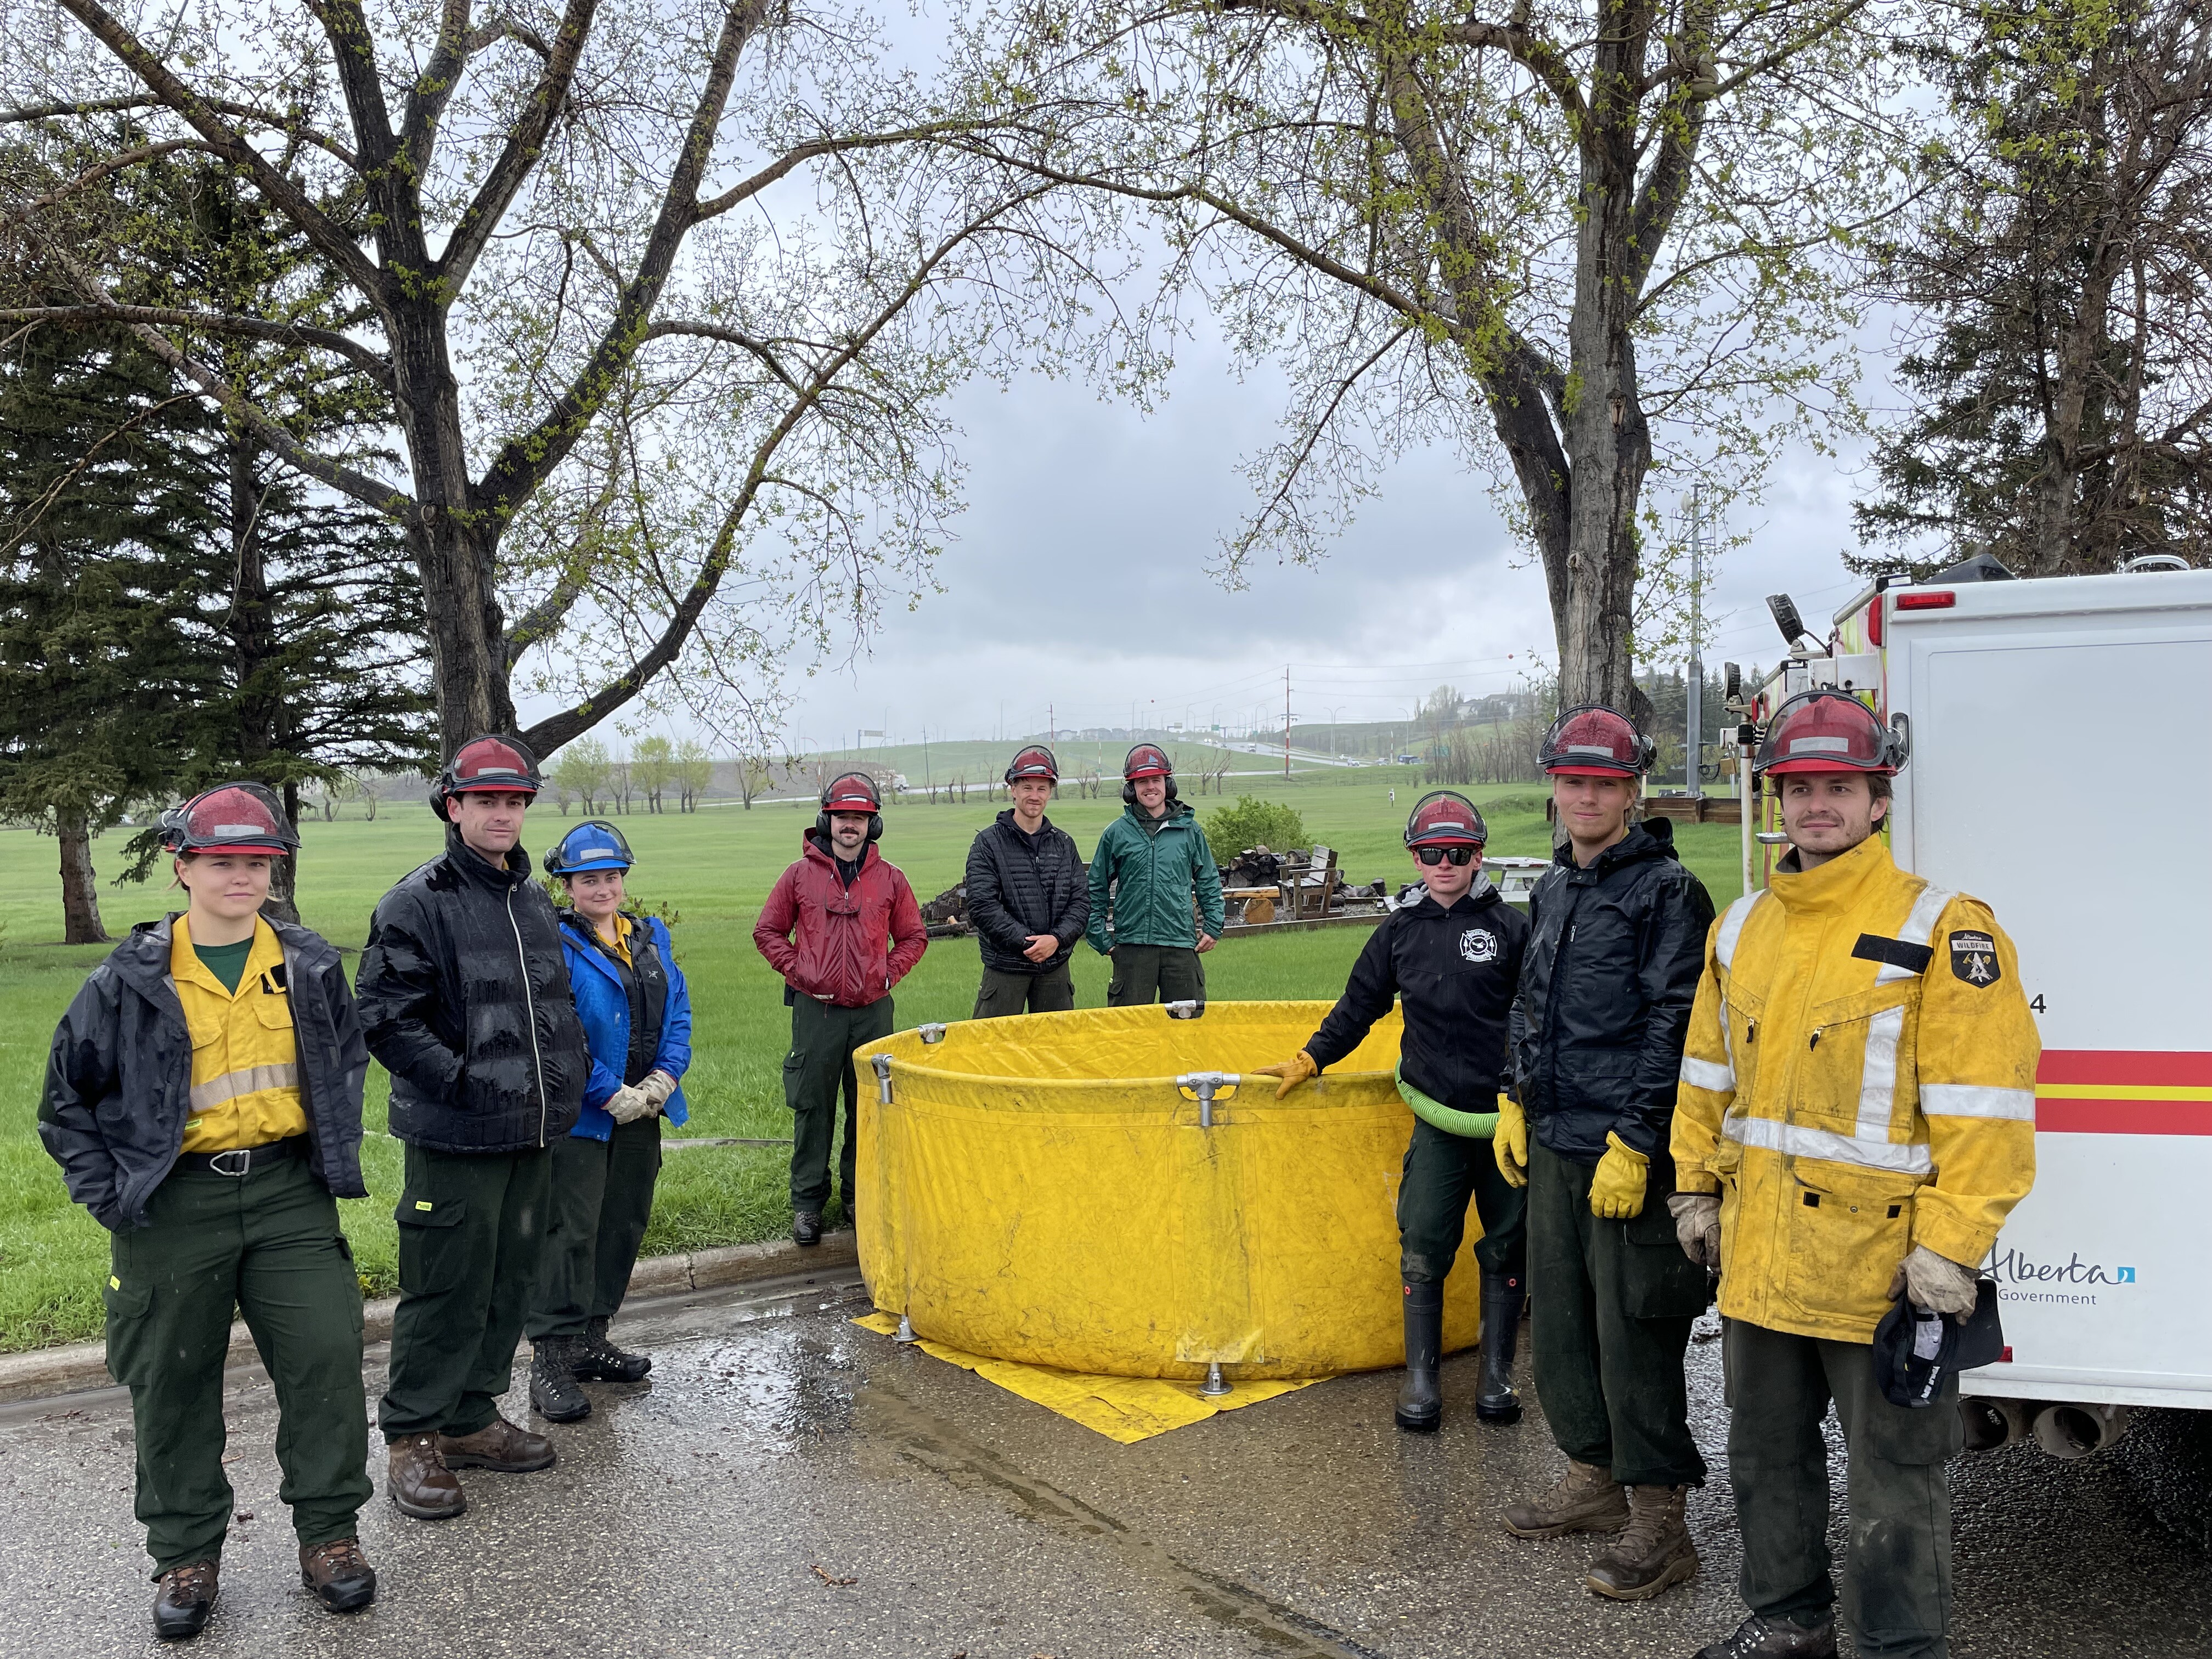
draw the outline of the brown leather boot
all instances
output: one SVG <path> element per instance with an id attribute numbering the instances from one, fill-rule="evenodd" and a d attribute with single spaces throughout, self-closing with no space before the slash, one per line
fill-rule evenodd
<path id="1" fill-rule="evenodd" d="M 1585 1582 L 1592 1592 L 1613 1600 L 1637 1601 L 1655 1598 L 1672 1585 L 1694 1577 L 1699 1560 L 1683 1520 L 1688 1488 L 1640 1486 L 1629 1489 L 1630 1520 L 1611 1547 L 1591 1564 Z"/>
<path id="2" fill-rule="evenodd" d="M 155 1633 L 164 1641 L 195 1638 L 205 1626 L 218 1594 L 218 1568 L 216 1561 L 202 1561 L 177 1567 L 161 1576 L 153 1609 Z"/>
<path id="3" fill-rule="evenodd" d="M 1608 1468 L 1571 1460 L 1568 1472 L 1542 1497 L 1510 1505 L 1504 1516 L 1504 1528 L 1516 1537 L 1547 1540 L 1580 1531 L 1613 1531 L 1629 1521 L 1629 1504 L 1625 1490 L 1613 1480 Z"/>
<path id="4" fill-rule="evenodd" d="M 440 1456 L 437 1436 L 425 1433 L 403 1437 L 390 1443 L 386 1492 L 399 1512 L 415 1518 L 438 1520 L 457 1516 L 465 1511 L 466 1501 L 463 1488 Z"/>
<path id="5" fill-rule="evenodd" d="M 368 1606 L 374 1600 L 377 1584 L 375 1571 L 361 1551 L 357 1537 L 350 1537 L 313 1546 L 301 1546 L 299 1553 L 303 1587 L 313 1591 L 325 1606 L 335 1613 L 350 1613 Z"/>
<path id="6" fill-rule="evenodd" d="M 448 1468 L 482 1468 L 494 1472 L 527 1473 L 551 1468 L 557 1460 L 553 1441 L 520 1428 L 496 1415 L 491 1424 L 471 1434 L 459 1437 L 441 1434 L 438 1437 L 438 1450 Z"/>

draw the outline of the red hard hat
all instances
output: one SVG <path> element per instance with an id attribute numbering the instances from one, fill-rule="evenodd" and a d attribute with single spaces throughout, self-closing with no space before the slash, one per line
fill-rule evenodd
<path id="1" fill-rule="evenodd" d="M 460 746 L 441 781 L 447 794 L 477 792 L 519 792 L 535 795 L 543 782 L 535 758 L 516 738 L 483 735 Z"/>
<path id="2" fill-rule="evenodd" d="M 1869 706 L 1850 692 L 1831 687 L 1804 691 L 1785 702 L 1770 723 L 1753 765 L 1758 775 L 1846 771 L 1894 775 L 1908 757 L 1903 737 L 1884 726 Z"/>
<path id="3" fill-rule="evenodd" d="M 864 773 L 848 772 L 833 779 L 823 793 L 820 804 L 821 811 L 826 813 L 878 813 L 881 811 L 879 793 L 872 779 Z"/>
<path id="4" fill-rule="evenodd" d="M 163 816 L 161 823 L 162 846 L 172 854 L 222 854 L 283 856 L 296 852 L 300 841 L 273 793 L 256 782 L 234 782 L 209 789 Z"/>
<path id="5" fill-rule="evenodd" d="M 1426 794 L 1416 804 L 1407 823 L 1404 837 L 1406 847 L 1469 845 L 1480 848 L 1486 842 L 1486 826 L 1478 809 L 1462 796 L 1447 790 Z"/>
<path id="6" fill-rule="evenodd" d="M 1173 764 L 1158 746 L 1147 743 L 1136 744 L 1129 750 L 1125 761 L 1123 776 L 1127 782 L 1145 778 L 1172 775 Z"/>
<path id="7" fill-rule="evenodd" d="M 1656 746 L 1621 713 L 1604 705 L 1590 704 L 1571 708 L 1561 714 L 1550 727 L 1540 749 L 1539 762 L 1541 769 L 1554 775 L 1640 775 L 1652 764 Z"/>
<path id="8" fill-rule="evenodd" d="M 1058 776 L 1056 760 L 1048 747 L 1032 744 L 1024 747 L 1015 757 L 1003 775 L 1007 784 L 1024 778 L 1042 778 L 1056 782 Z"/>

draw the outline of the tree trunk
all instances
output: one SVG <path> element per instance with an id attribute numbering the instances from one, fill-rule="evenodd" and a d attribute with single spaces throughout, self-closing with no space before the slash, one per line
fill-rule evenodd
<path id="1" fill-rule="evenodd" d="M 64 915 L 64 943 L 72 945 L 108 943 L 97 902 L 95 872 L 92 861 L 87 815 L 81 811 L 63 811 L 57 813 L 57 828 L 60 850 L 60 872 Z"/>

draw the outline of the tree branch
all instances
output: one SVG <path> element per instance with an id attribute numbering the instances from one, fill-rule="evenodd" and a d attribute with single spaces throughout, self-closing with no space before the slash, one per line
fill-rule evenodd
<path id="1" fill-rule="evenodd" d="M 339 332 L 318 327 L 242 316 L 112 303 L 75 307 L 0 308 L 0 321 L 20 323 L 51 323 L 70 327 L 95 326 L 105 324 L 137 324 L 249 336 L 282 343 L 319 347 L 346 358 L 388 392 L 393 389 L 390 361 Z"/>
<path id="2" fill-rule="evenodd" d="M 332 155 L 350 168 L 357 167 L 357 159 L 351 149 L 320 130 L 302 125 L 295 117 L 246 103 L 223 99 L 204 99 L 204 103 L 210 110 L 301 138 Z M 149 95 L 127 95 L 76 103 L 58 103 L 0 110 L 0 125 L 146 108 L 169 108 L 164 99 Z"/>

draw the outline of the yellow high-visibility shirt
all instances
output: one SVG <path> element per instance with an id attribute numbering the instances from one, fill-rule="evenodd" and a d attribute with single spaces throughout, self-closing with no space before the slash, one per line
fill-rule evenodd
<path id="1" fill-rule="evenodd" d="M 1896 1267 L 1916 1244 L 1969 1267 L 1983 1262 L 2008 1215 L 2033 1184 L 2035 1091 L 2039 1042 L 2011 943 L 1984 904 L 1899 870 L 1878 836 L 1808 872 L 1776 871 L 1767 890 L 1737 901 L 1713 924 L 1686 1047 L 1670 1140 L 1680 1190 L 1722 1195 L 1721 1314 L 1790 1334 L 1860 1343 L 1870 1341 Z"/>
<path id="2" fill-rule="evenodd" d="M 259 1146 L 308 1132 L 300 1091 L 294 1018 L 283 979 L 283 949 L 271 927 L 257 917 L 252 946 L 234 994 L 196 955 L 190 939 L 186 916 L 179 915 L 173 925 L 170 975 L 183 1006 L 193 1046 L 189 1115 L 182 1144 L 184 1152 L 207 1153 Z"/>

